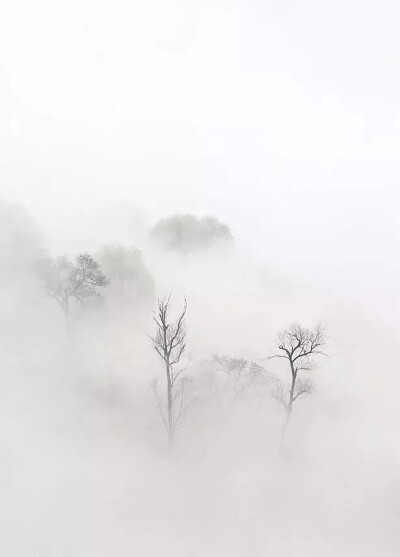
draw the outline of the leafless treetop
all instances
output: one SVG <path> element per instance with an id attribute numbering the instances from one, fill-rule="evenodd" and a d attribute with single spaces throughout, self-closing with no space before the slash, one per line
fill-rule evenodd
<path id="1" fill-rule="evenodd" d="M 187 309 L 187 300 L 184 301 L 184 307 L 176 322 L 169 322 L 169 314 L 171 307 L 170 296 L 158 300 L 158 308 L 153 318 L 157 326 L 157 332 L 155 337 L 151 337 L 156 351 L 165 362 L 172 366 L 179 362 L 186 347 L 186 335 L 187 331 L 185 322 L 185 318 Z"/>
<path id="2" fill-rule="evenodd" d="M 324 326 L 318 323 L 313 329 L 306 328 L 295 322 L 286 329 L 282 331 L 278 334 L 278 346 L 279 352 L 272 355 L 267 359 L 278 358 L 284 358 L 289 360 L 293 365 L 293 371 L 296 372 L 302 370 L 309 370 L 311 366 L 310 355 L 325 354 L 322 350 L 327 341 L 327 338 Z"/>

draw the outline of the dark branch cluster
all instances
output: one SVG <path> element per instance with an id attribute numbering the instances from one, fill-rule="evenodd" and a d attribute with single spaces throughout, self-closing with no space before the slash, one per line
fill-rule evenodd
<path id="1" fill-rule="evenodd" d="M 186 348 L 186 335 L 187 331 L 185 322 L 185 318 L 187 309 L 187 300 L 184 301 L 184 308 L 182 312 L 175 323 L 169 322 L 169 314 L 171 307 L 170 296 L 158 300 L 158 309 L 153 318 L 157 326 L 157 331 L 156 336 L 151 338 L 153 342 L 155 350 L 162 359 L 171 366 L 177 364 L 180 360 Z"/>
<path id="2" fill-rule="evenodd" d="M 291 354 L 297 358 L 312 353 L 321 353 L 321 348 L 326 342 L 325 328 L 320 324 L 316 325 L 312 330 L 301 326 L 300 324 L 296 322 L 287 329 L 279 334 L 279 338 L 282 344 L 279 348 L 282 349 L 290 349 Z M 294 354 L 298 351 L 296 355 Z"/>
<path id="3" fill-rule="evenodd" d="M 304 328 L 298 323 L 293 323 L 290 327 L 282 331 L 278 335 L 278 348 L 280 352 L 272 355 L 267 359 L 280 358 L 286 358 L 291 364 L 293 374 L 299 371 L 306 371 L 310 370 L 312 366 L 310 356 L 314 355 L 323 354 L 322 348 L 326 344 L 327 340 L 324 327 L 320 324 L 316 325 L 313 329 Z"/>

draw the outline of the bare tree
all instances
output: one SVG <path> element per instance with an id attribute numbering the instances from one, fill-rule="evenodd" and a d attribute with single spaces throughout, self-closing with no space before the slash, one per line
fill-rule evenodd
<path id="1" fill-rule="evenodd" d="M 310 377 L 304 377 L 304 373 L 310 372 L 312 370 L 314 363 L 313 357 L 317 355 L 324 355 L 323 348 L 327 341 L 325 329 L 321 324 L 317 324 L 314 328 L 308 329 L 302 326 L 298 323 L 294 323 L 278 334 L 278 351 L 266 359 L 280 358 L 287 360 L 290 373 L 290 381 L 289 386 L 276 377 L 271 381 L 270 387 L 272 396 L 284 407 L 286 418 L 282 432 L 282 438 L 283 438 L 289 423 L 292 413 L 294 403 L 302 396 L 312 393 L 312 385 Z"/>
<path id="2" fill-rule="evenodd" d="M 70 311 L 70 301 L 74 300 L 85 306 L 85 300 L 99 295 L 98 289 L 109 283 L 100 266 L 89 253 L 82 253 L 77 256 L 74 262 L 70 261 L 65 255 L 54 260 L 50 258 L 41 260 L 37 265 L 37 274 L 40 281 L 45 292 L 44 297 L 51 297 L 58 303 L 67 319 Z"/>
<path id="3" fill-rule="evenodd" d="M 153 318 L 156 324 L 156 334 L 151 339 L 155 350 L 165 365 L 166 381 L 166 394 L 163 398 L 158 391 L 157 381 L 153 382 L 153 387 L 159 411 L 167 432 L 169 446 L 172 446 L 176 429 L 187 407 L 186 393 L 187 379 L 183 375 L 187 368 L 180 365 L 181 361 L 186 349 L 186 336 L 187 332 L 185 320 L 187 309 L 187 301 L 184 299 L 184 306 L 176 321 L 171 321 L 170 315 L 171 305 L 170 296 L 158 300 L 158 306 Z"/>

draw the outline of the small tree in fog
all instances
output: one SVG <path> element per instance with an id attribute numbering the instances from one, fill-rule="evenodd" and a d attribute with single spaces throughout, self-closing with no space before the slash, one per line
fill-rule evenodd
<path id="1" fill-rule="evenodd" d="M 175 431 L 182 416 L 186 409 L 185 379 L 183 375 L 187 367 L 181 367 L 181 361 L 186 349 L 186 337 L 187 331 L 185 322 L 187 303 L 185 298 L 183 309 L 175 321 L 171 320 L 170 314 L 171 308 L 170 296 L 158 300 L 158 306 L 153 318 L 156 325 L 156 334 L 151 339 L 155 350 L 165 366 L 166 386 L 165 398 L 161 396 L 155 380 L 153 387 L 159 411 L 167 432 L 169 447 L 173 443 Z"/>
<path id="2" fill-rule="evenodd" d="M 111 282 L 110 288 L 108 291 L 112 298 L 114 303 L 119 302 L 128 306 L 130 302 L 153 301 L 155 293 L 154 280 L 145 263 L 143 255 L 141 251 L 132 247 L 127 247 L 123 245 L 115 244 L 104 246 L 97 254 L 96 258 L 100 263 L 104 272 Z"/>
<path id="3" fill-rule="evenodd" d="M 308 395 L 312 392 L 312 383 L 308 373 L 312 370 L 314 363 L 313 356 L 325 354 L 322 350 L 327 341 L 324 327 L 319 324 L 309 330 L 298 323 L 294 323 L 286 329 L 280 332 L 277 337 L 278 351 L 267 359 L 280 358 L 286 360 L 290 378 L 289 384 L 282 382 L 279 378 L 275 377 L 271 382 L 271 394 L 283 407 L 285 411 L 286 417 L 282 433 L 284 435 L 291 417 L 294 403 L 301 397 Z"/>
<path id="4" fill-rule="evenodd" d="M 225 401 L 229 406 L 233 406 L 236 402 L 244 397 L 260 385 L 264 383 L 266 379 L 266 372 L 264 368 L 254 362 L 250 362 L 242 358 L 235 358 L 224 355 L 222 356 L 215 355 L 211 360 L 205 362 L 205 374 L 212 396 L 216 399 L 217 403 L 220 408 L 224 405 Z"/>
<path id="5" fill-rule="evenodd" d="M 70 311 L 72 299 L 84 306 L 86 300 L 98 296 L 100 288 L 105 286 L 108 282 L 99 264 L 95 261 L 91 255 L 87 253 L 83 253 L 78 255 L 73 262 L 65 256 L 54 259 L 50 258 L 42 260 L 37 264 L 37 274 L 40 281 L 45 292 L 45 297 L 49 297 L 55 300 L 61 308 L 67 318 Z"/>

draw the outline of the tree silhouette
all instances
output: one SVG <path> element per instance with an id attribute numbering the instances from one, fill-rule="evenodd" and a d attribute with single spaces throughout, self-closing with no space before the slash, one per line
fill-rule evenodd
<path id="1" fill-rule="evenodd" d="M 99 289 L 109 283 L 100 266 L 89 253 L 78 254 L 73 263 L 67 256 L 62 256 L 56 259 L 49 258 L 41 260 L 37 265 L 37 275 L 45 292 L 44 297 L 49 297 L 55 300 L 61 308 L 65 316 L 68 318 L 70 311 L 71 303 L 72 299 L 84 306 L 86 300 L 99 295 Z"/>

